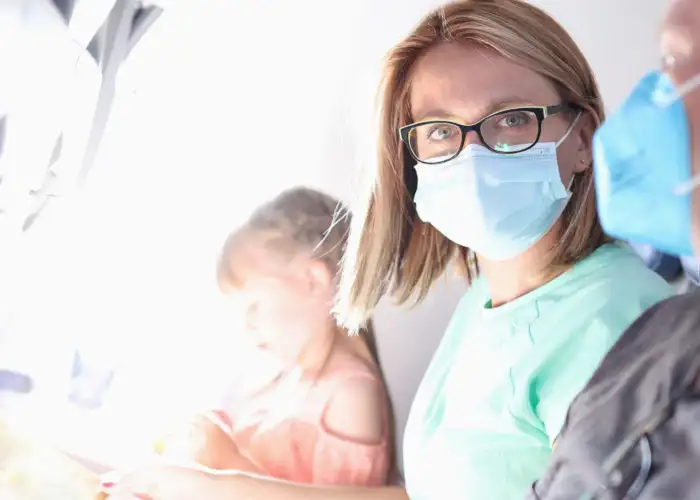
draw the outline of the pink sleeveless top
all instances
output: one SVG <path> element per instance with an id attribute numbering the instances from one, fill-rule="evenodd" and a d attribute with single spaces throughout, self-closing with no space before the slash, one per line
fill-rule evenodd
<path id="1" fill-rule="evenodd" d="M 263 473 L 276 478 L 314 485 L 361 486 L 379 486 L 388 484 L 391 454 L 389 438 L 389 409 L 387 397 L 382 417 L 384 432 L 381 441 L 374 443 L 359 442 L 334 434 L 324 423 L 325 412 L 332 397 L 343 389 L 344 384 L 359 378 L 382 382 L 375 368 L 366 364 L 363 360 L 348 353 L 336 350 L 329 359 L 320 376 L 313 381 L 294 373 L 279 377 L 263 389 L 246 398 L 237 408 L 223 408 L 215 412 L 228 428 L 240 453 Z"/>

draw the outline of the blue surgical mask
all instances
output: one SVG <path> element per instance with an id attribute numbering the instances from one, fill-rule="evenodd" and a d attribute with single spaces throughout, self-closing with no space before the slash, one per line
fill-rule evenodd
<path id="1" fill-rule="evenodd" d="M 480 145 L 470 144 L 454 159 L 438 165 L 419 164 L 415 165 L 418 181 L 415 202 L 417 212 L 422 221 L 429 223 L 450 240 L 490 260 L 506 260 L 521 254 L 544 236 L 560 216 L 570 198 L 570 193 L 562 182 L 557 161 L 557 147 L 568 137 L 576 122 L 575 120 L 558 143 L 539 143 L 525 152 L 507 155 L 495 153 Z"/>
<path id="2" fill-rule="evenodd" d="M 599 214 L 603 228 L 611 236 L 636 243 L 648 244 L 659 250 L 674 255 L 693 255 L 690 238 L 691 218 L 691 192 L 699 180 L 692 178 L 689 123 L 681 97 L 700 85 L 700 74 L 679 88 L 675 88 L 668 76 L 659 72 L 653 72 L 644 77 L 620 109 L 604 123 L 594 136 L 594 168 Z"/>

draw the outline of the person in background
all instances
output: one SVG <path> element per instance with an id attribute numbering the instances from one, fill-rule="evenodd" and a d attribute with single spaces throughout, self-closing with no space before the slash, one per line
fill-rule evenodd
<path id="1" fill-rule="evenodd" d="M 700 262 L 692 256 L 688 255 L 677 256 L 662 252 L 647 244 L 632 244 L 632 246 L 644 261 L 647 266 L 662 277 L 667 281 L 673 284 L 679 293 L 687 293 L 696 291 L 700 285 Z"/>
<path id="2" fill-rule="evenodd" d="M 304 187 L 285 191 L 256 210 L 248 221 L 227 238 L 218 264 L 217 277 L 221 291 L 245 319 L 244 331 L 256 348 L 268 354 L 274 363 L 259 364 L 244 369 L 245 380 L 236 380 L 233 390 L 238 396 L 202 415 L 184 432 L 165 441 L 163 455 L 170 460 L 189 461 L 217 470 L 231 469 L 313 485 L 380 486 L 389 483 L 393 470 L 393 416 L 376 349 L 374 335 L 370 327 L 353 336 L 338 325 L 330 313 L 336 292 L 338 271 L 348 235 L 350 215 L 338 201 L 320 192 Z"/>
<path id="3" fill-rule="evenodd" d="M 391 291 L 402 303 L 414 297 L 422 298 L 455 261 L 462 267 L 470 284 L 425 374 L 412 405 L 404 439 L 405 487 L 312 489 L 241 474 L 223 476 L 163 467 L 146 470 L 126 478 L 132 492 L 144 487 L 157 500 L 184 498 L 183 492 L 209 499 L 352 500 L 430 500 L 441 498 L 485 500 L 521 498 L 546 467 L 569 405 L 622 332 L 647 308 L 673 292 L 632 250 L 605 237 L 597 216 L 592 171 L 592 135 L 603 118 L 603 104 L 591 69 L 573 40 L 559 24 L 539 8 L 519 0 L 466 0 L 443 5 L 427 15 L 388 55 L 383 80 L 378 164 L 369 202 L 357 220 L 341 280 L 338 313 L 343 324 L 355 331 L 369 318 L 381 297 Z"/>
<path id="4" fill-rule="evenodd" d="M 674 282 L 682 278 L 684 269 L 679 257 L 667 254 L 656 249 L 649 245 L 631 243 L 632 248 L 636 251 L 648 267 L 670 283 Z"/>
<path id="5" fill-rule="evenodd" d="M 684 293 L 690 293 L 698 291 L 700 284 L 700 261 L 693 256 L 681 256 L 680 260 L 684 273 L 684 281 L 681 285 L 680 290 Z"/>
<path id="6" fill-rule="evenodd" d="M 527 497 L 533 500 L 596 499 L 698 499 L 700 477 L 697 472 L 700 461 L 700 402 L 700 299 L 696 293 L 671 297 L 648 310 L 623 335 L 602 362 L 595 374 L 572 404 L 549 467 Z M 700 105 L 700 4 L 694 0 L 671 0 L 662 31 L 663 68 L 644 77 L 620 109 L 603 126 L 595 138 L 595 173 L 600 196 L 600 212 L 604 228 L 615 236 L 648 244 L 673 255 L 700 256 Z"/>

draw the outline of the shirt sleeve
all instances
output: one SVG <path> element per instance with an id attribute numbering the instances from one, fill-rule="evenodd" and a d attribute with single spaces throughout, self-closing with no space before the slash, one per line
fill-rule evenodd
<path id="1" fill-rule="evenodd" d="M 387 485 L 389 477 L 389 442 L 385 440 L 379 444 L 366 444 L 352 441 L 329 433 L 325 431 L 321 431 L 315 446 L 312 467 L 313 483 L 317 485 L 352 486 L 366 487 Z"/>
<path id="2" fill-rule="evenodd" d="M 307 476 L 312 484 L 334 486 L 356 486 L 363 487 L 387 485 L 392 467 L 393 437 L 391 417 L 387 399 L 383 400 L 380 406 L 368 408 L 369 414 L 374 414 L 376 410 L 382 415 L 372 415 L 383 420 L 383 430 L 379 439 L 367 441 L 337 433 L 327 424 L 326 417 L 331 400 L 335 401 L 338 393 L 346 390 L 349 379 L 341 376 L 336 380 L 331 379 L 324 388 L 325 395 L 322 413 L 318 422 L 297 422 L 294 437 L 296 442 L 307 448 L 308 452 L 307 457 L 308 461 L 304 466 L 309 468 Z M 354 394 L 346 402 L 352 401 L 359 394 Z M 373 383 L 379 382 L 372 376 Z M 349 407 L 347 411 L 355 411 Z M 362 392 L 361 397 L 367 397 Z M 387 397 L 383 391 L 382 396 Z"/>
<path id="3" fill-rule="evenodd" d="M 577 394 L 581 391 L 592 375 L 607 352 L 615 343 L 616 337 L 612 328 L 599 323 L 591 326 L 587 331 L 581 331 L 579 336 L 574 338 L 555 351 L 540 379 L 537 395 L 539 401 L 536 410 L 543 424 L 551 446 L 553 444 L 563 426 L 569 406 Z"/>

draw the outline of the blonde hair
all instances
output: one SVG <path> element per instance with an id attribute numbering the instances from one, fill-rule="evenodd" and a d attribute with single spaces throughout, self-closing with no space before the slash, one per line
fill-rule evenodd
<path id="1" fill-rule="evenodd" d="M 241 286 L 234 264 L 234 257 L 240 245 L 254 238 L 269 251 L 282 257 L 290 259 L 302 253 L 325 263 L 329 270 L 337 276 L 340 272 L 342 260 L 350 230 L 351 218 L 350 211 L 340 202 L 332 197 L 314 189 L 302 187 L 296 187 L 283 192 L 273 199 L 256 209 L 246 223 L 228 236 L 217 264 L 217 279 L 221 288 Z M 368 349 L 386 389 L 387 384 L 380 360 L 373 324 L 370 319 L 358 333 L 360 338 Z M 389 436 L 393 451 L 394 435 L 394 415 L 393 406 L 389 400 Z M 392 450 L 390 475 L 396 474 L 395 465 L 395 456 Z"/>
<path id="2" fill-rule="evenodd" d="M 341 322 L 351 329 L 360 327 L 385 293 L 392 293 L 401 304 L 414 297 L 417 303 L 425 297 L 431 286 L 455 259 L 470 284 L 479 272 L 475 255 L 468 249 L 457 245 L 417 217 L 412 198 L 417 183 L 412 159 L 399 139 L 398 128 L 412 122 L 409 99 L 412 69 L 418 59 L 432 47 L 445 42 L 468 43 L 489 49 L 545 77 L 555 85 L 564 102 L 576 107 L 599 124 L 604 118 L 602 100 L 592 71 L 585 58 L 567 32 L 546 13 L 522 0 L 466 0 L 443 5 L 426 16 L 410 34 L 390 51 L 386 59 L 379 99 L 379 139 L 378 162 L 371 193 L 360 221 L 354 226 L 343 274 L 337 311 Z M 572 198 L 562 216 L 564 231 L 551 257 L 551 266 L 566 266 L 583 259 L 607 240 L 600 225 L 596 211 L 592 169 L 588 169 L 574 178 L 571 188 Z"/>
<path id="3" fill-rule="evenodd" d="M 239 285 L 239 279 L 233 262 L 233 258 L 241 244 L 254 238 L 267 250 L 280 257 L 291 258 L 302 253 L 324 262 L 332 273 L 337 277 L 349 232 L 350 214 L 346 207 L 337 200 L 321 192 L 303 187 L 298 187 L 284 191 L 274 198 L 256 209 L 245 223 L 228 236 L 219 259 L 217 269 L 217 277 L 220 285 Z"/>

